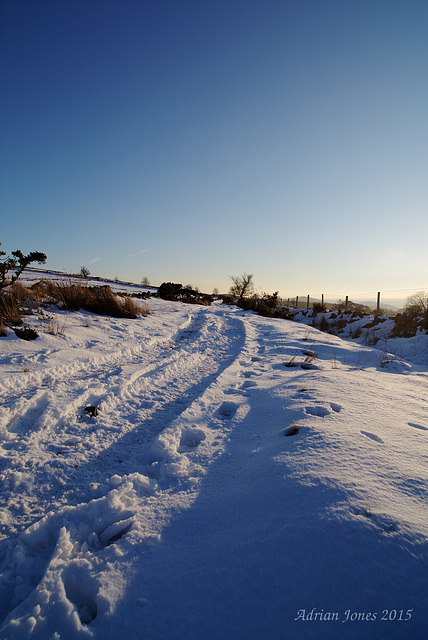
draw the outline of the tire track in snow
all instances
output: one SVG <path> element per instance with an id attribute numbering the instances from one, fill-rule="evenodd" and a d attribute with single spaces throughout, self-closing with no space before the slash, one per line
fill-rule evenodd
<path id="1" fill-rule="evenodd" d="M 188 319 L 168 341 L 138 355 L 129 353 L 126 360 L 112 370 L 104 365 L 90 374 L 72 376 L 66 384 L 60 379 L 49 391 L 37 389 L 31 397 L 12 400 L 3 412 L 3 428 L 7 427 L 9 440 L 3 443 L 0 462 L 0 481 L 3 487 L 0 506 L 8 512 L 8 519 L 0 525 L 3 536 L 15 535 L 19 529 L 27 527 L 49 509 L 49 505 L 59 503 L 76 504 L 86 499 L 89 483 L 101 483 L 116 471 L 121 474 L 139 469 L 150 462 L 150 445 L 154 438 L 185 410 L 207 388 L 238 353 L 244 340 L 242 322 L 201 309 Z M 86 403 L 100 406 L 98 418 L 90 418 L 82 411 Z M 14 501 L 8 501 L 7 491 L 15 491 Z M 34 507 L 28 514 L 28 502 Z M 38 495 L 33 497 L 35 488 Z"/>
<path id="2" fill-rule="evenodd" d="M 62 546 L 61 539 L 69 535 L 66 530 L 54 533 L 63 521 L 67 529 L 80 519 L 77 543 L 91 545 L 91 552 L 96 552 L 124 535 L 132 527 L 133 515 L 132 506 L 136 499 L 135 489 L 149 496 L 154 491 L 140 473 L 150 461 L 150 449 L 154 439 L 178 417 L 187 410 L 240 354 L 245 340 L 245 331 L 241 320 L 200 310 L 167 344 L 155 350 L 150 360 L 132 359 L 115 369 L 101 381 L 97 380 L 91 389 L 82 390 L 78 380 L 71 380 L 69 389 L 59 382 L 48 399 L 45 394 L 36 394 L 39 410 L 46 402 L 44 417 L 45 425 L 62 408 L 69 420 L 48 428 L 36 430 L 22 437 L 16 452 L 29 468 L 26 478 L 31 483 L 27 488 L 23 482 L 22 490 L 37 488 L 38 495 L 43 494 L 42 507 L 46 517 L 37 522 L 43 514 L 33 505 L 32 513 L 16 517 L 8 526 L 10 539 L 2 544 L 0 550 L 0 572 L 3 576 L 0 586 L 5 602 L 0 617 L 5 616 L 43 580 L 49 579 L 51 559 Z M 71 562 L 64 584 L 67 596 L 75 605 L 84 624 L 91 618 L 78 603 L 88 600 L 71 577 Z M 99 420 L 73 416 L 77 403 L 96 396 L 97 391 L 103 407 Z M 202 430 L 187 429 L 180 440 L 180 452 L 192 450 L 206 438 Z M 104 496 L 90 504 L 89 484 L 105 483 Z M 22 474 L 17 458 L 11 466 L 12 477 L 6 478 L 11 486 Z M 65 509 L 57 515 L 52 512 L 52 504 L 57 510 L 61 503 L 55 481 L 61 480 Z M 12 565 L 21 566 L 20 574 L 9 566 L 16 551 L 19 555 Z M 79 464 L 75 469 L 71 461 L 80 454 Z M 18 528 L 26 529 L 17 537 Z M 26 505 L 32 502 L 26 494 Z"/>

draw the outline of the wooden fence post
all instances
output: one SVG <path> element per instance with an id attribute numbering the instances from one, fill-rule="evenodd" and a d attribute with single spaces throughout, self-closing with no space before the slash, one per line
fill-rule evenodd
<path id="1" fill-rule="evenodd" d="M 346 296 L 345 301 L 345 312 L 347 312 L 348 308 L 348 296 Z"/>
<path id="2" fill-rule="evenodd" d="M 380 295 L 381 295 L 379 291 L 377 294 L 377 307 L 376 312 L 379 316 L 380 312 Z"/>
<path id="3" fill-rule="evenodd" d="M 298 310 L 298 302 L 299 298 L 300 297 L 296 296 L 296 300 L 295 305 Z"/>
<path id="4" fill-rule="evenodd" d="M 323 308 L 324 306 L 324 294 L 322 294 L 321 302 L 322 306 Z"/>
<path id="5" fill-rule="evenodd" d="M 307 307 L 309 310 L 310 306 L 310 296 L 308 293 L 307 300 Z"/>

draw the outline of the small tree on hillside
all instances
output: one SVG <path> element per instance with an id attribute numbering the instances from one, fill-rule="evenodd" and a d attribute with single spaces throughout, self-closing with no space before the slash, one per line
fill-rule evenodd
<path id="1" fill-rule="evenodd" d="M 82 265 L 80 272 L 81 277 L 85 278 L 86 279 L 88 278 L 90 274 L 90 270 L 87 267 L 83 266 Z"/>
<path id="2" fill-rule="evenodd" d="M 407 298 L 406 305 L 404 311 L 407 313 L 418 315 L 424 315 L 428 310 L 428 292 L 420 291 L 412 295 Z"/>
<path id="3" fill-rule="evenodd" d="M 31 251 L 28 255 L 24 255 L 20 250 L 17 250 L 12 252 L 10 256 L 6 257 L 7 256 L 6 252 L 0 250 L 0 290 L 9 284 L 13 284 L 18 279 L 21 274 L 31 263 L 36 262 L 43 265 L 46 261 L 47 257 L 44 253 Z M 13 273 L 9 276 L 7 275 L 11 272 Z"/>
<path id="4" fill-rule="evenodd" d="M 242 298 L 250 296 L 254 291 L 253 275 L 244 273 L 240 276 L 232 276 L 230 277 L 233 283 L 230 289 L 230 293 L 235 296 L 236 296 L 241 300 Z"/>
<path id="5" fill-rule="evenodd" d="M 141 285 L 144 286 L 150 286 L 150 282 L 148 278 L 149 277 L 143 277 L 141 281 Z"/>

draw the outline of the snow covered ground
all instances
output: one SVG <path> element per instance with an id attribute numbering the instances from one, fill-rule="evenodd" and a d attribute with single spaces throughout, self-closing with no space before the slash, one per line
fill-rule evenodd
<path id="1" fill-rule="evenodd" d="M 150 299 L 151 316 L 128 320 L 50 310 L 51 319 L 27 318 L 39 331 L 39 339 L 27 343 L 11 333 L 0 339 L 0 614 L 2 639 L 72 640 L 76 639 L 113 640 L 122 637 L 139 640 L 251 640 L 387 638 L 392 639 L 425 639 L 428 627 L 428 455 L 428 368 L 419 362 L 419 351 L 385 359 L 384 351 L 326 334 L 297 322 L 267 319 L 220 304 L 201 307 Z M 95 417 L 84 411 L 87 406 L 99 407 Z M 48 333 L 48 321 L 61 332 Z M 420 336 L 421 349 L 426 349 L 427 336 Z"/>

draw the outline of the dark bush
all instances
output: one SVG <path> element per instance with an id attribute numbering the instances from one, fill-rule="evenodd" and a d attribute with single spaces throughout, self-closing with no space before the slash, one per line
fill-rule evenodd
<path id="1" fill-rule="evenodd" d="M 45 263 L 47 257 L 44 253 L 32 251 L 28 255 L 24 255 L 20 250 L 13 251 L 10 256 L 6 257 L 6 252 L 0 250 L 0 290 L 15 282 L 23 271 L 33 262 L 37 262 L 41 264 Z"/>
<path id="2" fill-rule="evenodd" d="M 177 300 L 176 295 L 177 297 L 179 291 L 183 289 L 182 284 L 180 284 L 169 282 L 163 282 L 159 287 L 157 293 L 158 297 L 167 300 Z"/>
<path id="3" fill-rule="evenodd" d="M 184 287 L 180 284 L 168 282 L 166 283 L 162 283 L 158 289 L 157 295 L 163 299 L 173 301 L 178 301 L 191 304 L 199 304 L 207 306 L 211 305 L 212 301 L 212 296 L 207 294 L 202 294 L 195 290 L 189 287 Z"/>
<path id="4" fill-rule="evenodd" d="M 25 328 L 16 329 L 14 330 L 16 335 L 20 338 L 24 340 L 29 341 L 36 339 L 38 336 L 37 332 L 33 329 L 28 327 L 23 327 Z"/>
<path id="5" fill-rule="evenodd" d="M 392 330 L 393 335 L 396 337 L 411 337 L 415 335 L 419 329 L 428 329 L 428 312 L 426 312 L 424 316 L 418 315 L 414 313 L 407 313 L 397 314 L 395 317 L 395 324 Z"/>
<path id="6" fill-rule="evenodd" d="M 278 292 L 271 295 L 264 293 L 260 296 L 256 294 L 248 298 L 241 298 L 236 305 L 245 310 L 251 310 L 265 317 L 274 317 L 275 312 L 278 308 Z"/>
<path id="7" fill-rule="evenodd" d="M 313 311 L 314 315 L 318 314 L 319 313 L 324 313 L 326 310 L 326 306 L 320 302 L 317 302 L 313 304 Z"/>

